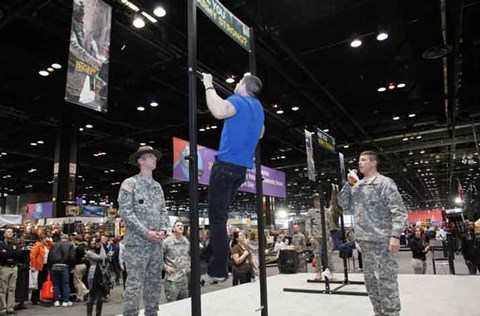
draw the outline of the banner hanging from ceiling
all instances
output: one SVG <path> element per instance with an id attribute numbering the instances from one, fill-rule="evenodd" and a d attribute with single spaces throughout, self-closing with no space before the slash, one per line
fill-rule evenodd
<path id="1" fill-rule="evenodd" d="M 187 158 L 190 152 L 189 142 L 178 138 L 173 137 L 173 179 L 184 181 L 189 181 L 189 161 Z M 286 198 L 286 180 L 285 173 L 274 169 L 263 166 L 261 166 L 261 170 L 263 178 L 263 191 L 264 195 L 282 198 Z M 208 185 L 211 169 L 215 160 L 216 151 L 203 146 L 198 146 L 197 152 L 198 158 L 198 178 L 200 184 Z M 239 190 L 245 192 L 256 193 L 255 170 L 249 169 L 246 175 L 246 180 L 242 185 Z"/>
<path id="2" fill-rule="evenodd" d="M 108 77 L 109 69 L 109 57 L 111 22 L 112 10 L 111 6 L 101 0 L 73 0 L 73 6 L 67 78 L 65 100 L 100 112 L 107 112 Z"/>

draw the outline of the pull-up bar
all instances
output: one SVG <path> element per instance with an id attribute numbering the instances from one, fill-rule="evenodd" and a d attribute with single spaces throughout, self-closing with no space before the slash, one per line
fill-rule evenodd
<path id="1" fill-rule="evenodd" d="M 201 316 L 200 260 L 199 239 L 198 189 L 198 165 L 197 142 L 197 77 L 203 77 L 202 73 L 197 70 L 197 0 L 188 0 L 188 68 L 189 102 L 189 135 L 190 141 L 189 180 L 191 238 L 191 278 L 190 282 L 191 304 L 191 316 Z M 265 251 L 265 241 L 264 234 L 265 228 L 263 212 L 263 193 L 260 154 L 260 147 L 258 143 L 255 155 L 257 202 L 257 208 L 259 255 L 259 267 L 260 297 L 261 305 L 256 311 L 261 310 L 261 316 L 268 316 Z M 223 8 L 225 14 L 230 17 L 229 21 L 223 20 L 221 24 L 217 19 L 222 19 L 221 15 L 208 16 L 214 10 L 206 10 L 205 6 L 209 6 L 210 2 L 202 1 L 198 3 L 201 10 L 221 28 L 225 25 L 230 25 L 228 29 L 223 30 L 249 52 L 250 72 L 256 75 L 256 66 L 254 40 L 253 41 L 254 32 L 231 13 L 217 0 L 212 0 L 218 8 Z M 219 84 L 214 82 L 215 87 L 229 96 L 232 92 Z"/>

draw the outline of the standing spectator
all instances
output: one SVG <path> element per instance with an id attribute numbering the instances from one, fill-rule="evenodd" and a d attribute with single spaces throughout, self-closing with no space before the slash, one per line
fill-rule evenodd
<path id="1" fill-rule="evenodd" d="M 244 232 L 238 232 L 238 241 L 236 245 L 231 249 L 233 264 L 232 273 L 233 271 L 233 286 L 237 285 L 251 282 L 252 277 L 252 273 L 256 265 L 254 257 L 252 255 L 252 251 L 246 242 L 246 238 Z"/>
<path id="2" fill-rule="evenodd" d="M 47 264 L 48 260 L 48 256 L 51 246 L 47 242 L 47 236 L 43 234 L 40 234 L 37 241 L 32 249 L 30 253 L 30 262 L 32 270 L 38 271 L 37 285 L 37 289 L 33 290 L 31 296 L 32 304 L 36 305 L 40 304 L 40 292 L 41 288 L 47 277 L 48 273 L 48 269 Z"/>
<path id="3" fill-rule="evenodd" d="M 341 209 L 337 201 L 337 197 L 339 189 L 338 185 L 332 184 L 332 187 L 330 201 L 330 205 L 326 213 L 326 219 L 328 224 L 327 226 L 329 230 L 332 242 L 332 250 L 338 250 L 340 243 L 341 231 L 339 227 L 340 218 L 341 214 Z"/>
<path id="4" fill-rule="evenodd" d="M 123 311 L 123 316 L 136 316 L 139 312 L 139 301 L 142 290 L 145 307 L 145 316 L 152 316 L 157 314 L 160 297 L 163 259 L 162 244 L 169 226 L 168 212 L 165 206 L 165 199 L 161 185 L 153 179 L 153 171 L 157 165 L 157 160 L 161 158 L 161 153 L 149 146 L 142 146 L 129 158 L 129 162 L 140 168 L 140 173 L 123 181 L 118 198 L 120 216 L 125 223 L 125 261 L 128 272 L 127 282 L 124 294 Z"/>
<path id="5" fill-rule="evenodd" d="M 21 256 L 21 252 L 20 249 L 13 239 L 13 231 L 11 228 L 7 228 L 4 233 L 4 240 L 0 242 L 0 314 L 17 314 L 14 310 L 15 304 L 15 296 L 16 284 L 18 272 L 17 263 Z"/>
<path id="6" fill-rule="evenodd" d="M 294 233 L 292 237 L 292 244 L 297 251 L 297 252 L 301 252 L 305 251 L 306 247 L 306 239 L 304 234 L 300 232 L 300 228 L 299 225 L 294 225 L 293 227 L 293 231 Z"/>
<path id="7" fill-rule="evenodd" d="M 86 253 L 86 257 L 89 262 L 88 283 L 90 291 L 89 298 L 87 304 L 87 316 L 92 316 L 94 303 L 96 302 L 96 316 L 101 316 L 103 304 L 103 299 L 106 294 L 104 290 L 101 285 L 102 279 L 102 274 L 100 265 L 103 266 L 105 265 L 106 254 L 103 245 L 94 237 L 88 242 L 88 250 Z"/>
<path id="8" fill-rule="evenodd" d="M 325 223 L 326 249 L 324 249 L 323 229 L 322 225 L 321 202 L 320 194 L 316 193 L 313 196 L 313 208 L 309 209 L 305 219 L 305 223 L 307 236 L 311 237 L 311 241 L 316 259 L 316 264 L 315 268 L 316 272 L 315 280 L 321 280 L 323 270 L 328 271 L 327 277 L 331 280 L 333 280 L 334 276 L 333 274 L 335 270 L 333 263 L 332 251 L 328 241 L 330 236 L 330 233 L 327 220 L 328 220 L 327 214 L 324 215 L 325 219 Z M 323 264 L 325 261 L 327 265 L 325 269 Z M 328 260 L 321 260 L 326 256 Z"/>
<path id="9" fill-rule="evenodd" d="M 62 234 L 59 242 L 54 243 L 48 257 L 48 266 L 51 267 L 54 287 L 54 307 L 60 307 L 60 300 L 62 300 L 62 307 L 68 307 L 74 305 L 70 300 L 70 274 L 69 272 L 75 261 L 75 252 L 74 245 L 68 241 L 68 235 Z"/>
<path id="10" fill-rule="evenodd" d="M 125 248 L 124 239 L 122 235 L 121 240 L 119 243 L 119 265 L 122 272 L 123 283 L 123 287 L 125 291 L 125 287 L 127 278 L 127 271 L 124 258 Z"/>
<path id="11" fill-rule="evenodd" d="M 427 265 L 426 264 L 426 253 L 431 249 L 426 243 L 424 237 L 423 231 L 420 227 L 416 227 L 414 231 L 414 236 L 410 242 L 410 247 L 412 251 L 412 266 L 414 270 L 415 274 L 425 274 Z"/>
<path id="12" fill-rule="evenodd" d="M 280 251 L 281 250 L 286 248 L 285 241 L 284 243 L 283 239 L 281 235 L 278 235 L 276 238 L 276 242 L 274 246 L 274 251 L 276 252 L 277 256 L 279 255 Z"/>
<path id="13" fill-rule="evenodd" d="M 75 247 L 75 265 L 73 273 L 73 280 L 74 286 L 76 290 L 77 301 L 81 302 L 84 301 L 84 297 L 90 292 L 85 285 L 82 280 L 85 274 L 86 270 L 86 257 L 87 243 L 83 241 L 83 239 L 80 235 L 76 235 L 74 239 Z"/>
<path id="14" fill-rule="evenodd" d="M 467 230 L 462 237 L 462 252 L 464 259 L 469 271 L 469 274 L 474 275 L 477 273 L 477 269 L 480 273 L 480 219 L 476 222 L 469 222 L 467 225 Z"/>
<path id="15" fill-rule="evenodd" d="M 258 98 L 262 88 L 262 81 L 257 77 L 252 75 L 244 76 L 237 85 L 234 94 L 224 101 L 215 91 L 212 75 L 203 73 L 203 78 L 206 94 L 206 103 L 213 117 L 219 120 L 224 120 L 219 149 L 216 156 L 216 160 L 212 167 L 209 182 L 208 206 L 211 237 L 212 258 L 209 262 L 207 273 L 201 278 L 205 281 L 215 281 L 222 282 L 228 279 L 227 261 L 228 257 L 228 238 L 226 229 L 227 225 L 229 207 L 232 203 L 239 188 L 245 180 L 247 169 L 253 168 L 255 151 L 259 140 L 264 134 L 264 110 Z"/>
<path id="16" fill-rule="evenodd" d="M 188 286 L 189 288 L 190 272 L 190 243 L 187 238 L 182 235 L 183 233 L 184 226 L 182 222 L 177 220 L 174 224 L 173 235 L 168 236 L 163 243 L 164 269 L 166 271 L 165 282 L 165 293 L 168 302 L 171 302 L 183 299 L 189 297 Z"/>
<path id="17" fill-rule="evenodd" d="M 408 214 L 400 194 L 393 180 L 378 173 L 377 169 L 380 163 L 378 154 L 372 151 L 365 151 L 360 154 L 359 161 L 359 171 L 365 176 L 361 181 L 352 170 L 348 175 L 348 181 L 344 186 L 337 199 L 345 213 L 353 210 L 355 218 L 355 229 L 356 239 L 361 246 L 364 263 L 364 274 L 367 291 L 376 315 L 387 315 L 396 316 L 400 314 L 401 306 L 398 288 L 398 266 L 395 256 L 399 249 L 401 233 L 407 224 Z"/>

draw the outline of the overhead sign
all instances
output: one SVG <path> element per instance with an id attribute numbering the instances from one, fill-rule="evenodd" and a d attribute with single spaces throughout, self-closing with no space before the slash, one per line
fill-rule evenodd
<path id="1" fill-rule="evenodd" d="M 73 0 L 73 7 L 68 66 L 66 86 L 65 100 L 69 102 L 102 112 L 107 112 L 107 103 L 109 72 L 110 33 L 111 27 L 112 7 L 102 0 Z"/>
<path id="2" fill-rule="evenodd" d="M 189 181 L 189 161 L 187 158 L 190 152 L 189 142 L 178 138 L 173 137 L 173 179 L 184 181 Z M 282 198 L 286 198 L 286 178 L 284 172 L 263 166 L 261 166 L 261 171 L 263 179 L 263 191 L 264 195 Z M 198 162 L 198 179 L 200 184 L 208 185 L 210 176 L 211 169 L 215 160 L 216 151 L 203 146 L 198 146 L 197 152 Z M 256 175 L 254 169 L 248 169 L 245 181 L 239 189 L 239 191 L 256 193 Z"/>
<path id="3" fill-rule="evenodd" d="M 319 146 L 329 151 L 334 153 L 336 152 L 335 147 L 335 139 L 331 136 L 322 130 L 318 128 L 317 129 L 317 137 Z"/>
<path id="4" fill-rule="evenodd" d="M 227 9 L 223 5 L 220 1 L 216 0 L 197 0 L 197 7 L 205 14 L 221 29 L 247 51 L 251 53 L 251 37 L 250 28 L 246 25 L 234 15 Z"/>

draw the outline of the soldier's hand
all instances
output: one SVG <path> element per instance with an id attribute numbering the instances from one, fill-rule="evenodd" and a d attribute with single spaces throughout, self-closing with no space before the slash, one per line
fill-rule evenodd
<path id="1" fill-rule="evenodd" d="M 160 231 L 159 233 L 158 231 L 158 236 L 161 242 L 162 241 L 166 238 L 166 231 Z"/>
<path id="2" fill-rule="evenodd" d="M 176 269 L 172 267 L 168 266 L 166 268 L 166 272 L 170 274 L 175 273 L 176 273 Z"/>
<path id="3" fill-rule="evenodd" d="M 154 231 L 151 231 L 147 232 L 146 236 L 149 241 L 155 243 L 159 243 L 164 239 L 159 236 L 159 232 Z"/>
<path id="4" fill-rule="evenodd" d="M 249 253 L 249 251 L 245 250 L 243 253 L 243 255 L 248 255 Z"/>
<path id="5" fill-rule="evenodd" d="M 399 251 L 400 243 L 400 239 L 393 237 L 391 237 L 390 240 L 390 251 L 394 254 L 395 254 Z"/>

